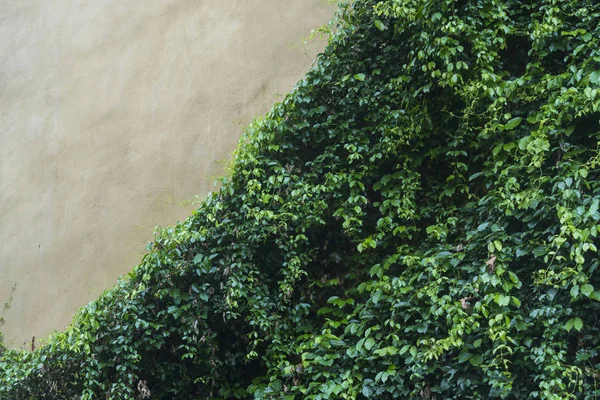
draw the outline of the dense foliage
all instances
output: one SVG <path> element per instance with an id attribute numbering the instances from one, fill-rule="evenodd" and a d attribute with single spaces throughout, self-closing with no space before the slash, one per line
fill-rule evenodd
<path id="1" fill-rule="evenodd" d="M 600 63 L 600 4 L 593 0 L 461 0 L 359 0 L 341 4 L 327 49 L 303 82 L 265 117 L 247 128 L 232 171 L 221 187 L 186 222 L 159 231 L 142 263 L 124 280 L 78 313 L 69 327 L 35 352 L 6 351 L 0 361 L 0 399 L 216 399 L 239 398 L 276 399 L 444 399 L 493 398 L 596 399 L 600 394 L 600 280 L 598 255 L 600 215 Z"/>

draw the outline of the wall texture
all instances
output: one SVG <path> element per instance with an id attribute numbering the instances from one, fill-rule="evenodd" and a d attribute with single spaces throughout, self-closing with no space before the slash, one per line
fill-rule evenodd
<path id="1" fill-rule="evenodd" d="M 0 0 L 0 181 L 0 313 L 5 344 L 10 347 L 26 346 L 33 336 L 44 337 L 52 330 L 63 330 L 76 310 L 115 283 L 118 276 L 131 270 L 140 261 L 155 225 L 172 224 L 188 215 L 192 207 L 181 203 L 208 192 L 234 149 L 244 125 L 265 112 L 305 74 L 324 42 L 299 45 L 311 30 L 329 21 L 335 9 L 323 0 Z"/>

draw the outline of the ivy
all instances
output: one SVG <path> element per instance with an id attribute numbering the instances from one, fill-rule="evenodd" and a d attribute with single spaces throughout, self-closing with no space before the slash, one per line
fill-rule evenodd
<path id="1" fill-rule="evenodd" d="M 97 300 L 82 308 L 65 331 L 56 334 L 34 352 L 4 351 L 0 359 L 0 399 L 132 399 L 136 398 L 179 399 L 361 399 L 365 398 L 472 399 L 496 398 L 595 399 L 600 395 L 600 282 L 598 254 L 600 219 L 600 53 L 600 6 L 596 1 L 438 0 L 358 0 L 343 2 L 331 25 L 329 45 L 312 70 L 268 115 L 249 126 L 240 143 L 231 174 L 189 219 L 173 227 L 161 228 L 139 266 Z"/>

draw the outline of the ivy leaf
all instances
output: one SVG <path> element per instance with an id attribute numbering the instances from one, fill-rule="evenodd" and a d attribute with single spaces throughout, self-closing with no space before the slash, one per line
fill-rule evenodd
<path id="1" fill-rule="evenodd" d="M 501 242 L 499 240 L 495 240 L 494 242 L 493 240 L 493 244 L 497 251 L 501 251 L 503 247 Z"/>
<path id="2" fill-rule="evenodd" d="M 588 284 L 583 284 L 585 285 L 582 285 L 580 290 L 583 295 L 587 297 L 588 297 L 593 293 L 594 289 L 592 285 Z"/>
<path id="3" fill-rule="evenodd" d="M 363 347 L 365 342 L 365 338 L 361 338 L 363 339 L 360 339 L 356 345 L 356 348 L 359 352 Z"/>
<path id="4" fill-rule="evenodd" d="M 375 20 L 374 23 L 375 26 L 378 30 L 383 31 L 387 28 L 386 27 L 384 23 L 380 20 Z"/>
<path id="5" fill-rule="evenodd" d="M 566 322 L 565 327 L 566 331 L 570 331 L 574 328 L 578 331 L 582 330 L 583 325 L 583 321 L 578 317 L 574 317 L 576 318 L 572 318 Z"/>
<path id="6" fill-rule="evenodd" d="M 383 269 L 380 264 L 376 264 L 372 266 L 369 272 L 370 276 L 372 277 L 376 276 L 376 275 L 381 277 L 383 272 Z M 360 249 L 359 250 L 360 252 Z"/>
<path id="7" fill-rule="evenodd" d="M 519 307 L 521 306 L 521 300 L 514 296 L 511 296 L 510 299 L 511 302 L 514 306 Z"/>
<path id="8" fill-rule="evenodd" d="M 204 259 L 204 255 L 200 253 L 196 255 L 193 260 L 193 263 L 197 265 L 202 263 Z"/>
<path id="9" fill-rule="evenodd" d="M 583 321 L 578 317 L 577 317 L 574 319 L 573 326 L 577 331 L 581 331 L 581 330 L 583 327 Z"/>
<path id="10" fill-rule="evenodd" d="M 475 179 L 484 174 L 483 172 L 478 172 L 473 174 L 469 177 L 469 181 L 471 181 Z"/>
<path id="11" fill-rule="evenodd" d="M 576 298 L 577 297 L 579 293 L 579 289 L 580 289 L 578 285 L 575 285 L 571 287 L 570 291 L 570 295 L 574 298 Z"/>
<path id="12" fill-rule="evenodd" d="M 517 117 L 510 120 L 505 124 L 504 129 L 507 130 L 512 130 L 519 126 L 523 119 L 524 118 L 518 117 Z"/>
<path id="13" fill-rule="evenodd" d="M 372 395 L 373 392 L 371 388 L 365 385 L 362 389 L 361 392 L 363 395 L 364 396 L 368 398 Z"/>
<path id="14" fill-rule="evenodd" d="M 524 321 L 520 319 L 515 321 L 515 325 L 518 331 L 523 331 L 527 329 L 527 325 Z"/>
<path id="15" fill-rule="evenodd" d="M 402 355 L 406 353 L 411 347 L 411 345 L 407 344 L 403 346 L 398 353 L 398 354 Z"/>
<path id="16" fill-rule="evenodd" d="M 570 331 L 573 327 L 573 325 L 574 319 L 571 319 L 566 322 L 564 328 L 566 329 L 564 330 Z"/>
<path id="17" fill-rule="evenodd" d="M 413 358 L 416 357 L 418 351 L 417 347 L 413 346 L 412 345 L 409 351 L 409 352 Z"/>
<path id="18" fill-rule="evenodd" d="M 508 306 L 511 297 L 498 293 L 494 296 L 494 301 L 500 306 Z"/>
<path id="19" fill-rule="evenodd" d="M 533 255 L 537 258 L 541 257 L 545 255 L 547 250 L 545 246 L 537 246 L 537 247 L 533 249 Z"/>
<path id="20" fill-rule="evenodd" d="M 482 364 L 483 362 L 483 357 L 480 355 L 475 355 L 469 359 L 469 362 L 474 366 L 478 366 Z"/>
<path id="21" fill-rule="evenodd" d="M 168 313 L 170 314 L 174 314 L 176 311 L 177 313 L 178 307 L 176 306 L 169 306 L 167 310 Z"/>

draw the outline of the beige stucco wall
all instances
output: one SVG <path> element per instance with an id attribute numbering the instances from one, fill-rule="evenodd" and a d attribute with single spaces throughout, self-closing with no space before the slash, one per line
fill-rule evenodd
<path id="1" fill-rule="evenodd" d="M 4 318 L 5 345 L 19 348 L 33 336 L 44 337 L 53 329 L 62 330 L 77 310 L 116 282 L 118 276 L 131 270 L 140 261 L 155 226 L 171 224 L 186 217 L 193 206 L 180 204 L 211 190 L 214 177 L 221 174 L 245 124 L 265 112 L 305 74 L 324 42 L 298 46 L 311 30 L 329 21 L 335 9 L 322 0 L 0 0 L 0 316 Z"/>

